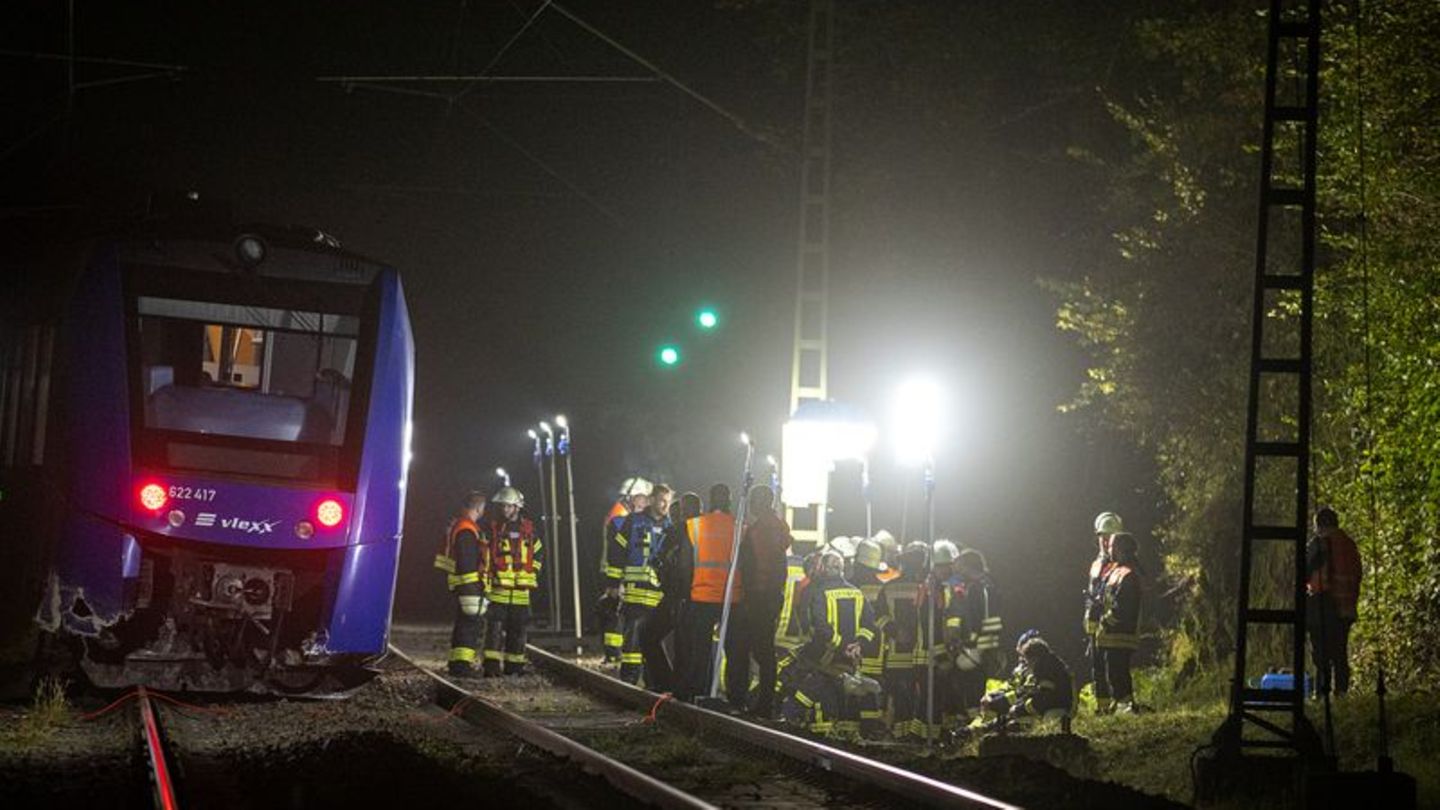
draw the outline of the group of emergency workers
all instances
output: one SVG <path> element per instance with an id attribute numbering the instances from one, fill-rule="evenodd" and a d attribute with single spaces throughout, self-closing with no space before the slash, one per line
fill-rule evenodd
<path id="1" fill-rule="evenodd" d="M 997 590 L 982 553 L 947 540 L 901 543 L 884 529 L 872 537 L 838 537 L 803 558 L 796 555 L 789 527 L 776 512 L 773 490 L 761 484 L 748 491 L 745 523 L 737 527 L 728 486 L 712 486 L 707 505 L 692 491 L 677 497 L 670 486 L 632 477 L 624 482 L 604 526 L 602 618 L 605 662 L 619 665 L 620 678 L 687 701 L 717 696 L 722 682 L 731 711 L 788 722 L 822 734 L 935 738 L 975 725 L 1001 726 L 1038 717 L 1070 718 L 1075 700 L 1071 671 L 1035 629 L 1021 634 L 1015 648 L 1018 663 L 1004 680 L 1003 622 Z M 447 670 L 457 676 L 517 674 L 523 671 L 531 599 L 543 561 L 543 546 L 518 490 L 507 485 L 490 498 L 478 490 L 465 495 L 435 558 L 457 603 Z M 1084 620 L 1098 712 L 1138 711 L 1129 667 L 1139 639 L 1141 583 L 1137 543 L 1112 511 L 1095 518 L 1096 556 L 1089 571 Z M 715 655 L 723 618 L 727 618 L 722 655 Z"/>
<path id="2" fill-rule="evenodd" d="M 1041 717 L 1069 718 L 1075 707 L 1075 686 L 1069 669 L 1036 630 L 1022 634 L 1014 648 L 1018 664 L 1007 674 L 999 594 L 982 552 L 947 541 L 901 543 L 885 530 L 870 538 L 838 537 L 803 558 L 795 553 L 788 525 L 776 514 L 773 491 L 762 485 L 750 490 L 746 523 L 737 530 L 728 486 L 712 486 L 707 505 L 694 493 L 675 494 L 670 486 L 632 477 L 623 483 L 605 524 L 603 565 L 606 587 L 600 601 L 607 663 L 618 664 L 621 679 L 686 700 L 705 699 L 722 683 L 731 710 L 787 722 L 818 732 L 878 737 L 938 737 L 971 725 L 1003 725 Z M 1091 646 L 1098 711 L 1135 710 L 1129 660 L 1138 643 L 1140 581 L 1136 545 L 1116 514 L 1105 512 L 1094 522 L 1098 553 L 1086 591 L 1085 630 Z M 727 596 L 730 608 L 722 656 L 714 655 Z"/>
<path id="3" fill-rule="evenodd" d="M 947 540 L 901 543 L 886 530 L 869 537 L 838 537 L 800 558 L 768 485 L 749 489 L 744 524 L 737 526 L 728 486 L 716 483 L 704 504 L 698 495 L 633 477 L 625 481 L 604 524 L 602 619 L 605 662 L 618 665 L 621 679 L 688 701 L 718 696 L 720 683 L 732 712 L 788 722 L 822 734 L 935 738 L 967 728 L 1001 728 L 1039 718 L 1057 718 L 1066 730 L 1076 705 L 1076 687 L 1069 668 L 1036 629 L 1020 634 L 1014 648 L 1016 664 L 1004 679 L 1003 621 L 995 582 L 980 551 Z M 523 672 L 531 599 L 544 558 L 543 545 L 518 490 L 507 485 L 489 498 L 478 490 L 465 495 L 435 558 L 457 603 L 447 670 L 453 675 L 490 677 Z M 1143 581 L 1137 540 L 1113 511 L 1094 519 L 1096 551 L 1084 593 L 1083 620 L 1096 713 L 1138 713 L 1130 667 L 1139 642 Z M 1340 530 L 1333 509 L 1316 514 L 1316 534 L 1308 549 L 1309 619 L 1322 690 L 1348 688 L 1348 631 L 1354 620 L 1361 570 L 1352 540 Z M 723 626 L 723 653 L 716 655 Z"/>
<path id="4" fill-rule="evenodd" d="M 472 491 L 463 498 L 458 513 L 451 520 L 434 561 L 435 567 L 445 572 L 447 585 L 457 601 L 447 670 L 457 677 L 513 675 L 523 672 L 527 660 L 525 652 L 532 594 L 536 588 L 543 559 L 543 545 L 532 520 L 523 513 L 524 497 L 516 488 L 505 486 L 488 499 L 484 492 Z"/>
<path id="5" fill-rule="evenodd" d="M 729 486 L 719 483 L 710 488 L 707 504 L 691 491 L 675 499 L 672 487 L 633 477 L 624 482 L 605 524 L 602 563 L 605 586 L 600 602 L 606 662 L 619 664 L 620 679 L 688 700 L 710 696 L 724 679 L 726 696 L 733 710 L 771 716 L 776 668 L 774 641 L 780 621 L 789 567 L 786 552 L 792 543 L 788 527 L 775 512 L 773 491 L 760 485 L 747 492 L 748 519 L 737 527 Z M 745 663 L 714 671 L 715 651 L 722 619 L 726 626 L 723 660 Z M 751 663 L 767 688 L 750 689 Z"/>

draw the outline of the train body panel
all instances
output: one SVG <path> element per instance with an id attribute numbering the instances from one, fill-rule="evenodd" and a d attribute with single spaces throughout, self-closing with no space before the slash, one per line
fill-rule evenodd
<path id="1" fill-rule="evenodd" d="M 114 250 L 101 250 L 80 280 L 61 329 L 61 365 L 69 378 L 60 388 L 64 413 L 87 415 L 66 426 L 59 462 L 63 473 L 59 477 L 65 517 L 61 528 L 52 579 L 52 591 L 41 610 L 42 624 L 88 634 L 116 621 L 124 609 L 123 562 L 134 534 L 126 530 L 123 520 L 128 511 L 131 472 L 128 382 L 123 357 L 107 362 L 93 362 L 93 358 L 114 357 L 115 347 L 125 345 L 124 309 L 116 306 L 123 293 Z"/>
<path id="2" fill-rule="evenodd" d="M 82 274 L 62 329 L 59 463 L 46 473 L 62 503 L 49 587 L 37 617 L 42 625 L 80 640 L 85 673 L 101 686 L 145 685 L 211 691 L 326 692 L 345 686 L 385 649 L 400 548 L 409 452 L 414 344 L 400 280 L 396 271 L 340 252 L 330 240 L 268 242 L 251 234 L 237 238 L 156 238 L 103 244 Z"/>

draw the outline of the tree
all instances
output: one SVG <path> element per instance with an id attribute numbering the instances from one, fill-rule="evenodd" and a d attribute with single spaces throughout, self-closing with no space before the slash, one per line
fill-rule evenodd
<path id="1" fill-rule="evenodd" d="M 1215 667 L 1232 648 L 1254 233 L 1265 25 L 1253 3 L 1188 3 L 1134 25 L 1130 38 L 1148 67 L 1141 87 L 1107 87 L 1108 110 L 1130 135 L 1129 148 L 1116 155 L 1102 143 L 1081 143 L 1071 153 L 1094 171 L 1114 242 L 1080 281 L 1048 283 L 1059 299 L 1057 326 L 1073 335 L 1093 358 L 1087 381 L 1066 408 L 1124 431 L 1156 458 L 1170 517 L 1162 529 L 1168 573 L 1186 599 L 1182 620 L 1170 633 L 1172 661 L 1183 674 Z M 1329 4 L 1324 35 L 1320 162 L 1322 262 L 1318 272 L 1315 341 L 1317 379 L 1312 492 L 1349 518 L 1370 568 L 1357 641 L 1362 665 L 1388 658 L 1412 683 L 1436 670 L 1440 620 L 1440 362 L 1440 287 L 1433 234 L 1440 225 L 1440 142 L 1430 126 L 1440 97 L 1440 71 L 1435 67 L 1440 8 L 1422 0 L 1406 0 L 1366 9 L 1362 22 L 1354 5 Z M 1276 568 L 1260 584 L 1274 588 L 1288 575 Z"/>

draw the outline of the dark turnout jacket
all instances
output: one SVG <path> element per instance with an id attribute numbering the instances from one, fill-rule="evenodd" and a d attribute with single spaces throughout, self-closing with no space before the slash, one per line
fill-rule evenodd
<path id="1" fill-rule="evenodd" d="M 738 563 L 741 581 L 745 582 L 745 600 L 779 605 L 783 600 L 788 571 L 787 553 L 792 541 L 790 529 L 784 520 L 773 513 L 763 513 L 745 529 L 739 551 Z"/>

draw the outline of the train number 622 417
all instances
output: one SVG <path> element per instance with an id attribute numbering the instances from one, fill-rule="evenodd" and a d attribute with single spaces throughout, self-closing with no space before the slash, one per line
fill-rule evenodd
<path id="1" fill-rule="evenodd" d="M 214 500 L 217 494 L 215 489 L 188 487 L 190 486 L 170 486 L 168 492 L 169 498 L 179 500 L 192 500 L 210 502 Z"/>

